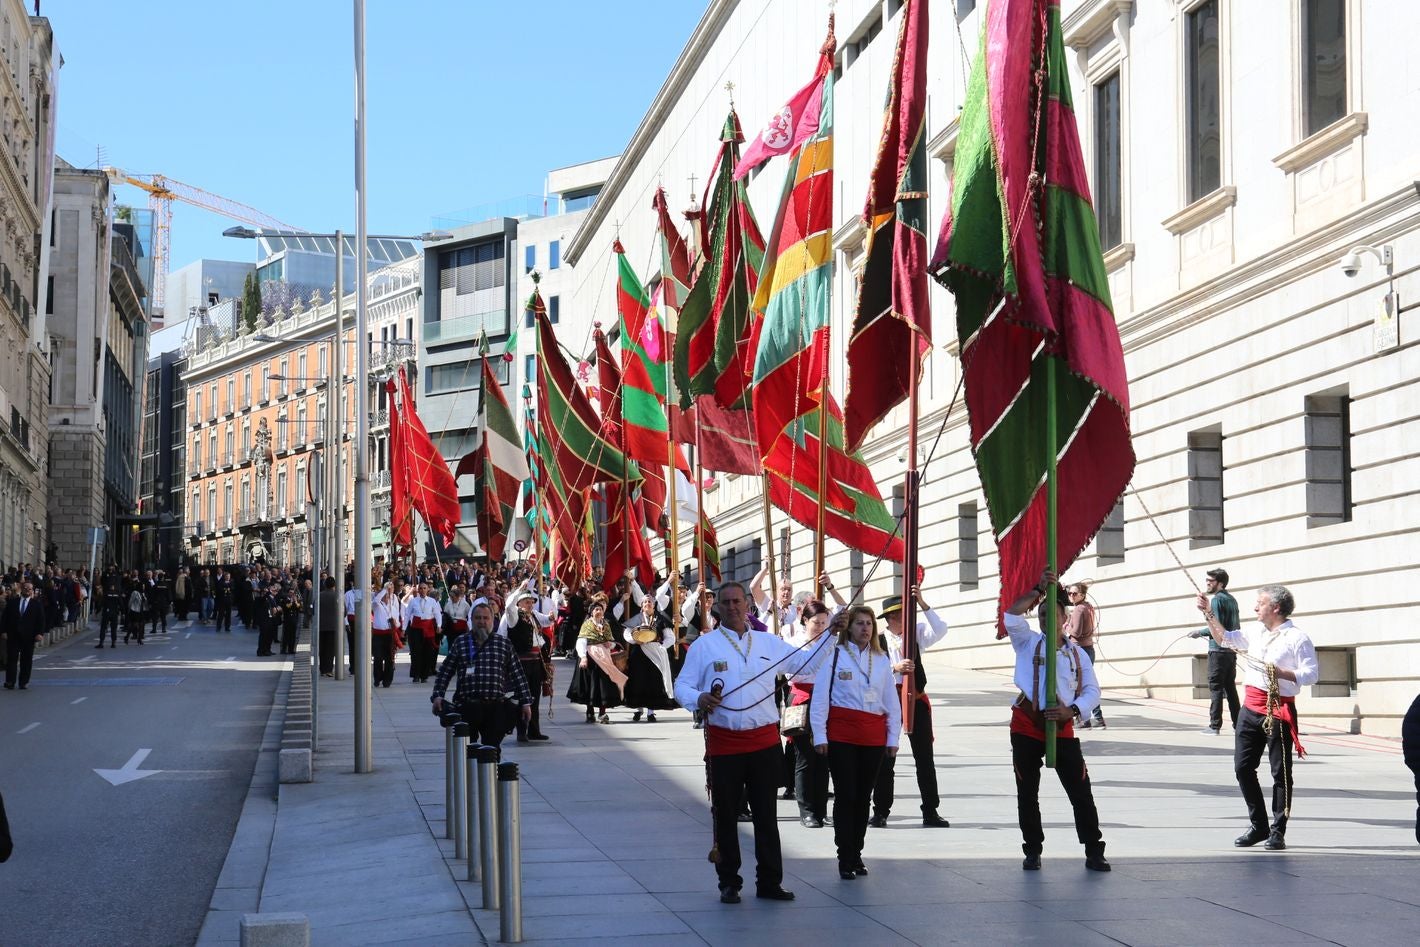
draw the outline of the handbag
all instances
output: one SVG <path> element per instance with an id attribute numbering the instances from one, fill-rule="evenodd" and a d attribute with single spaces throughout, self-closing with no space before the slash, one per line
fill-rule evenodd
<path id="1" fill-rule="evenodd" d="M 809 712 L 810 704 L 806 702 L 801 704 L 784 706 L 781 710 L 780 729 L 781 735 L 790 738 L 809 735 Z"/>

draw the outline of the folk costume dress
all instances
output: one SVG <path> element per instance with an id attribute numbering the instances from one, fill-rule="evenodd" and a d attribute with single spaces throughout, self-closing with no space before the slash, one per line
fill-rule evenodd
<path id="1" fill-rule="evenodd" d="M 643 643 L 635 642 L 634 633 L 647 627 L 645 615 L 638 613 L 624 626 L 623 637 L 630 651 L 624 697 L 626 706 L 654 711 L 672 709 L 678 706 L 674 698 L 674 670 L 669 653 L 676 644 L 675 629 L 667 622 L 663 622 L 659 613 L 651 626 L 659 635 L 655 640 Z"/>
<path id="2" fill-rule="evenodd" d="M 607 708 L 623 705 L 622 692 L 627 680 L 626 674 L 617 669 L 612 659 L 615 642 L 615 634 L 611 623 L 605 620 L 599 624 L 593 619 L 588 618 L 581 627 L 575 646 L 578 659 L 566 696 L 569 701 L 587 706 L 589 711 L 593 708 Z M 585 657 L 586 667 L 580 664 Z"/>

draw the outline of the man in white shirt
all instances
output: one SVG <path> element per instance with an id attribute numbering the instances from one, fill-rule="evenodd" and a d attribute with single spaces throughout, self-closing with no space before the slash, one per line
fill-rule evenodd
<path id="1" fill-rule="evenodd" d="M 1078 840 L 1085 846 L 1087 869 L 1110 872 L 1090 781 L 1079 740 L 1073 733 L 1074 720 L 1087 720 L 1100 698 L 1100 690 L 1088 654 L 1063 636 L 1058 619 L 1053 619 L 1049 606 L 1043 604 L 1039 618 L 1042 627 L 1053 628 L 1053 641 L 1047 645 L 1045 634 L 1032 629 L 1023 616 L 1050 594 L 1055 597 L 1060 613 L 1065 607 L 1053 574 L 1046 570 L 1040 582 L 1015 602 L 1002 617 L 1015 654 L 1014 682 L 1020 693 L 1012 707 L 1010 735 L 1018 801 L 1018 816 L 1023 838 L 1023 870 L 1040 870 L 1044 836 L 1038 799 L 1041 767 L 1044 761 L 1046 721 L 1057 722 L 1056 773 L 1072 805 Z M 1052 651 L 1056 662 L 1056 703 L 1047 706 L 1046 663 Z"/>
<path id="2" fill-rule="evenodd" d="M 403 627 L 407 629 L 410 651 L 410 681 L 422 683 L 437 673 L 437 637 L 443 621 L 442 609 L 437 599 L 430 595 L 430 585 L 422 581 L 417 587 L 417 591 L 404 602 L 402 610 Z"/>
<path id="3" fill-rule="evenodd" d="M 742 884 L 737 821 L 742 798 L 747 798 L 752 812 L 757 863 L 756 897 L 772 900 L 794 900 L 794 893 L 782 889 L 783 869 L 775 800 L 783 762 L 774 696 L 777 673 L 791 674 L 816 667 L 829 647 L 797 649 L 771 633 L 750 630 L 747 622 L 748 600 L 743 584 L 728 581 L 720 586 L 718 598 L 719 624 L 715 630 L 705 630 L 690 647 L 675 685 L 675 698 L 685 709 L 705 712 L 706 747 L 715 841 L 719 853 L 716 861 L 721 903 L 739 903 Z M 821 645 L 833 639 L 826 634 L 816 643 Z"/>
<path id="4" fill-rule="evenodd" d="M 358 608 L 364 597 L 364 589 L 356 587 L 348 587 L 344 595 L 345 631 L 347 641 L 346 654 L 349 661 L 350 674 L 355 674 L 354 661 L 354 644 L 353 639 Z"/>
<path id="5" fill-rule="evenodd" d="M 799 609 L 794 603 L 793 585 L 787 574 L 781 576 L 777 591 L 778 595 L 777 605 L 772 601 L 769 593 L 764 587 L 764 582 L 770 572 L 767 563 L 751 581 L 751 595 L 761 617 L 768 627 L 782 636 L 792 633 L 797 622 Z"/>
<path id="6" fill-rule="evenodd" d="M 899 595 L 883 600 L 880 615 L 886 623 L 885 645 L 894 673 L 897 688 L 900 694 L 904 674 L 913 673 L 917 697 L 913 713 L 913 728 L 909 738 L 921 801 L 923 827 L 948 828 L 951 824 L 937 813 L 940 802 L 933 748 L 934 741 L 931 706 L 926 694 L 926 675 L 920 660 L 910 660 L 903 652 L 902 600 Z M 912 591 L 917 601 L 917 617 L 914 645 L 918 654 L 944 639 L 948 631 L 946 622 L 926 604 L 919 587 L 914 584 Z M 894 800 L 895 754 L 884 758 L 873 793 L 873 815 L 868 824 L 873 827 L 885 827 Z"/>
<path id="7" fill-rule="evenodd" d="M 1222 646 L 1245 654 L 1247 666 L 1244 674 L 1245 694 L 1236 729 L 1234 770 L 1249 812 L 1250 830 L 1235 840 L 1236 847 L 1249 847 L 1266 840 L 1265 849 L 1276 851 L 1286 849 L 1285 836 L 1292 796 L 1292 750 L 1295 745 L 1298 757 L 1306 756 L 1297 733 L 1295 699 L 1301 688 L 1315 683 L 1320 673 L 1313 641 L 1290 621 L 1295 599 L 1285 586 L 1269 585 L 1259 589 L 1254 609 L 1262 627 L 1246 631 L 1225 629 L 1213 613 L 1206 595 L 1199 593 L 1196 604 L 1206 618 L 1212 639 Z M 1270 827 L 1265 799 L 1256 774 L 1264 749 L 1268 752 L 1273 779 L 1273 812 Z M 1273 721 L 1270 738 L 1263 726 L 1270 715 Z M 1268 699 L 1275 676 L 1276 697 Z"/>

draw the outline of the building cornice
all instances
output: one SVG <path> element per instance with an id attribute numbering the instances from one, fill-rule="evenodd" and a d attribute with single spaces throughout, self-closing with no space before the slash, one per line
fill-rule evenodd
<path id="1" fill-rule="evenodd" d="M 1368 242 L 1384 241 L 1420 227 L 1420 181 L 1415 181 L 1358 209 L 1356 213 L 1255 258 L 1148 309 L 1139 311 L 1120 325 L 1121 340 L 1126 353 L 1151 344 L 1184 327 L 1223 312 L 1227 312 L 1311 274 L 1335 267 L 1340 253 L 1364 235 Z M 1396 218 L 1409 209 L 1412 213 Z"/>
<path id="2" fill-rule="evenodd" d="M 612 198 L 623 188 L 648 151 L 652 140 L 662 129 L 664 121 L 699 68 L 704 56 L 739 3 L 739 0 L 711 0 L 710 5 L 678 57 L 672 70 L 627 144 L 594 203 L 563 253 L 564 263 L 575 267 L 592 237 L 611 211 Z"/>

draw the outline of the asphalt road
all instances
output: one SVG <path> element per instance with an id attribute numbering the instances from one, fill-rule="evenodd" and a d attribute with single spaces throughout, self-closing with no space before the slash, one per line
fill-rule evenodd
<path id="1" fill-rule="evenodd" d="M 0 784 L 14 837 L 15 853 L 0 869 L 0 945 L 185 945 L 196 940 L 250 783 L 279 672 L 276 658 L 255 658 L 255 634 L 238 629 L 229 634 L 170 620 L 168 636 L 150 636 L 142 647 L 132 644 L 96 650 L 93 631 L 42 654 L 28 690 L 0 691 Z M 122 770 L 159 771 L 114 785 L 95 770 Z"/>

